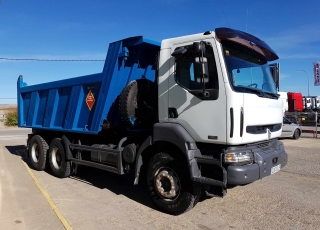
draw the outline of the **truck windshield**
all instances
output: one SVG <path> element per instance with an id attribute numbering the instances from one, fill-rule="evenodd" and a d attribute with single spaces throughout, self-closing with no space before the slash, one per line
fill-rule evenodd
<path id="1" fill-rule="evenodd" d="M 223 51 L 228 73 L 230 83 L 231 83 L 233 90 L 237 92 L 252 93 L 259 95 L 257 96 L 265 97 L 278 98 L 274 80 L 273 79 L 270 70 L 270 68 L 264 56 L 253 50 L 233 42 L 226 41 L 222 43 Z"/>

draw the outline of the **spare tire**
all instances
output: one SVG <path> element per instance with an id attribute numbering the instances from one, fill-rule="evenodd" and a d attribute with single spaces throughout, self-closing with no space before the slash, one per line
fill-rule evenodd
<path id="1" fill-rule="evenodd" d="M 120 96 L 119 107 L 121 119 L 127 127 L 132 129 L 147 128 L 151 128 L 153 124 L 157 121 L 158 117 L 158 107 L 157 98 L 158 96 L 156 83 L 144 78 L 131 81 L 123 90 Z"/>

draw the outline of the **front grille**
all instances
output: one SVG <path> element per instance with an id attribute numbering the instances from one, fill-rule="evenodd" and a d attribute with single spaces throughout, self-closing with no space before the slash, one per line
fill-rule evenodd
<path id="1" fill-rule="evenodd" d="M 270 142 L 266 142 L 268 143 L 261 143 L 257 145 L 257 147 L 262 149 L 270 147 L 269 146 Z"/>
<path id="2" fill-rule="evenodd" d="M 268 128 L 271 132 L 275 132 L 280 130 L 282 125 L 281 123 L 279 124 L 265 125 L 249 126 L 246 127 L 246 132 L 252 134 L 259 134 L 266 133 Z"/>

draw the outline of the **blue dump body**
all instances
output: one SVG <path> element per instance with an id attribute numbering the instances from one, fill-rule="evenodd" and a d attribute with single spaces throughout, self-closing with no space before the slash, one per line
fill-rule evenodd
<path id="1" fill-rule="evenodd" d="M 39 129 L 95 134 L 102 130 L 102 124 L 106 121 L 118 120 L 117 99 L 126 85 L 131 81 L 145 77 L 151 81 L 155 81 L 155 68 L 156 56 L 160 49 L 160 43 L 145 39 L 141 36 L 137 36 L 110 43 L 107 55 L 102 73 L 95 74 L 30 86 L 23 82 L 23 78 L 19 77 L 17 85 L 18 111 L 18 126 L 23 127 Z"/>

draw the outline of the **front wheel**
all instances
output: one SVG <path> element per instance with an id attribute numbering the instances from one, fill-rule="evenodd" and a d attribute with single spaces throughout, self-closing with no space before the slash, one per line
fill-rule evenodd
<path id="1" fill-rule="evenodd" d="M 297 128 L 294 132 L 293 136 L 293 140 L 294 138 L 295 140 L 299 139 L 300 135 L 300 133 L 298 129 Z"/>
<path id="2" fill-rule="evenodd" d="M 70 176 L 71 172 L 71 162 L 67 162 L 66 159 L 66 155 L 62 140 L 59 138 L 54 138 L 50 144 L 49 153 L 49 163 L 53 173 L 56 176 L 62 178 Z"/>
<path id="3" fill-rule="evenodd" d="M 183 160 L 171 153 L 167 152 L 162 152 L 157 154 L 150 160 L 147 175 L 147 183 L 149 195 L 150 195 L 153 202 L 164 212 L 174 215 L 178 215 L 188 211 L 194 207 L 198 201 L 201 195 L 201 184 L 192 181 L 190 177 L 187 165 L 183 165 Z"/>

